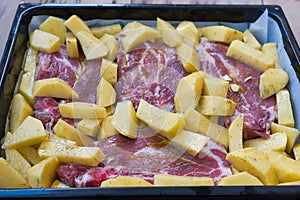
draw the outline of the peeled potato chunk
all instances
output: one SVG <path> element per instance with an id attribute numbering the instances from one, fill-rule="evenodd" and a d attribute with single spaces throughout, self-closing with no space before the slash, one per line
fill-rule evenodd
<path id="1" fill-rule="evenodd" d="M 276 68 L 272 68 L 274 69 L 269 69 L 262 74 L 260 76 L 260 82 L 259 86 L 260 92 L 260 97 L 263 99 L 265 99 L 273 95 L 283 89 L 287 84 L 289 80 L 289 76 L 288 75 L 284 70 Z"/>
<path id="2" fill-rule="evenodd" d="M 141 178 L 128 176 L 118 176 L 117 178 L 109 179 L 102 182 L 100 187 L 139 187 L 152 186 L 152 184 L 148 182 Z"/>
<path id="3" fill-rule="evenodd" d="M 165 44 L 169 46 L 170 47 L 176 47 L 182 44 L 183 42 L 183 38 L 179 32 L 168 22 L 159 18 L 157 18 L 157 29 L 160 33 Z"/>
<path id="4" fill-rule="evenodd" d="M 56 52 L 59 51 L 60 47 L 60 38 L 57 36 L 50 33 L 39 30 L 36 30 L 32 32 L 30 36 L 30 44 L 33 48 L 43 52 L 50 53 Z"/>
<path id="5" fill-rule="evenodd" d="M 81 31 L 85 31 L 91 34 L 93 33 L 91 31 L 85 22 L 80 18 L 76 15 L 73 15 L 64 22 L 65 26 L 67 26 L 68 29 L 71 30 L 74 35 L 77 36 L 77 33 Z"/>
<path id="6" fill-rule="evenodd" d="M 105 79 L 114 86 L 116 84 L 117 80 L 117 76 L 118 66 L 117 64 L 113 62 L 103 58 L 101 62 L 100 76 Z"/>
<path id="7" fill-rule="evenodd" d="M 232 116 L 236 106 L 236 103 L 229 99 L 223 97 L 217 96 L 201 96 L 199 103 L 199 109 L 200 113 L 204 115 L 223 116 Z"/>
<path id="8" fill-rule="evenodd" d="M 101 38 L 104 34 L 108 34 L 113 35 L 117 34 L 121 32 L 122 28 L 120 24 L 113 24 L 111 25 L 102 26 L 96 27 L 92 27 L 91 30 L 94 35 L 99 38 Z"/>
<path id="9" fill-rule="evenodd" d="M 176 48 L 176 52 L 186 71 L 190 73 L 194 72 L 199 71 L 200 65 L 200 59 L 198 54 L 195 50 L 195 49 L 183 43 Z"/>
<path id="10" fill-rule="evenodd" d="M 109 116 L 103 119 L 101 123 L 101 127 L 99 132 L 97 136 L 98 141 L 99 140 L 110 137 L 114 135 L 120 134 L 119 133 L 115 128 L 113 124 L 113 122 L 114 116 L 112 115 L 110 116 Z"/>
<path id="11" fill-rule="evenodd" d="M 237 186 L 258 185 L 263 185 L 260 180 L 256 177 L 252 175 L 247 172 L 243 172 L 222 178 L 220 182 L 219 181 L 218 186 Z"/>
<path id="12" fill-rule="evenodd" d="M 119 46 L 117 41 L 115 37 L 109 34 L 105 34 L 100 38 L 100 42 L 104 43 L 106 46 L 108 50 L 108 52 L 106 56 L 104 57 L 107 59 L 112 61 L 116 58 L 118 50 L 118 48 Z"/>
<path id="13" fill-rule="evenodd" d="M 103 107 L 95 104 L 82 102 L 70 102 L 72 103 L 59 104 L 59 109 L 62 116 L 68 118 L 79 118 L 84 119 L 82 118 L 95 119 L 101 119 L 106 117 L 106 109 Z"/>
<path id="14" fill-rule="evenodd" d="M 22 76 L 19 90 L 20 92 L 26 99 L 31 105 L 34 105 L 34 97 L 32 93 L 33 86 L 35 81 L 34 82 L 35 73 L 35 69 L 34 71 L 30 71 L 23 74 Z"/>
<path id="15" fill-rule="evenodd" d="M 290 98 L 290 94 L 288 90 L 287 89 L 283 89 L 276 93 L 276 101 L 278 112 L 278 122 L 279 124 L 291 127 L 294 127 L 295 122 L 293 112 L 292 104 Z"/>
<path id="16" fill-rule="evenodd" d="M 243 132 L 244 116 L 243 114 L 239 114 L 230 125 L 228 128 L 229 142 L 229 152 L 232 152 L 236 150 L 243 149 Z"/>
<path id="17" fill-rule="evenodd" d="M 180 176 L 165 174 L 158 174 L 154 176 L 154 185 L 157 186 L 214 186 L 214 181 L 212 178 L 208 177 L 200 177 L 184 176 Z"/>
<path id="18" fill-rule="evenodd" d="M 259 50 L 261 49 L 261 45 L 252 33 L 248 30 L 248 29 L 244 31 L 243 36 L 243 41 L 248 45 L 258 50 Z"/>
<path id="19" fill-rule="evenodd" d="M 79 97 L 75 90 L 64 81 L 62 79 L 58 78 L 50 78 L 46 79 L 38 80 L 34 82 L 33 91 L 33 95 L 36 96 L 42 96 L 59 98 L 68 99 L 78 99 Z"/>
<path id="20" fill-rule="evenodd" d="M 56 17 L 51 16 L 47 18 L 39 27 L 40 30 L 56 35 L 60 38 L 61 43 L 64 43 L 66 38 L 66 28 L 63 20 Z"/>
<path id="21" fill-rule="evenodd" d="M 103 106 L 101 107 L 106 107 L 111 105 L 115 103 L 116 101 L 116 94 L 115 90 L 111 84 L 104 78 L 101 78 L 101 79 L 97 87 L 97 92 L 96 96 L 97 100 L 96 100 L 98 105 Z"/>
<path id="22" fill-rule="evenodd" d="M 176 28 L 176 30 L 182 34 L 183 36 L 184 43 L 192 47 L 195 47 L 196 44 L 199 44 L 200 35 L 194 23 L 190 21 L 182 21 Z"/>
<path id="23" fill-rule="evenodd" d="M 73 33 L 69 32 L 66 35 L 66 47 L 67 55 L 73 58 L 77 58 L 79 57 L 79 53 L 78 49 L 77 40 Z"/>

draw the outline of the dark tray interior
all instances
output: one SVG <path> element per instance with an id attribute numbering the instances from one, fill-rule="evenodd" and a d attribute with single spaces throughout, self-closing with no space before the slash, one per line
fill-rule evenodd
<path id="1" fill-rule="evenodd" d="M 18 8 L 2 58 L 0 68 L 0 139 L 5 135 L 5 125 L 9 107 L 11 101 L 21 68 L 25 51 L 27 48 L 28 35 L 27 28 L 33 15 L 51 15 L 64 18 L 67 18 L 74 14 L 76 14 L 85 20 L 96 19 L 94 18 L 108 19 L 155 20 L 157 16 L 167 20 L 215 21 L 234 22 L 253 22 L 263 13 L 265 9 L 269 9 L 269 16 L 277 22 L 282 32 L 285 48 L 290 58 L 292 64 L 299 78 L 300 76 L 300 51 L 295 38 L 292 33 L 282 9 L 278 6 L 236 5 L 73 5 L 51 4 L 38 5 L 36 4 L 21 4 Z M 102 189 L 94 188 L 68 189 L 29 189 L 7 190 L 0 190 L 0 198 L 61 198 L 84 199 L 89 198 L 114 199 L 124 198 L 131 199 L 145 199 L 170 198 L 174 199 L 207 197 L 210 199 L 225 199 L 235 197 L 241 199 L 256 199 L 259 197 L 266 199 L 282 199 L 283 196 L 291 196 L 297 198 L 300 193 L 300 187 L 295 186 L 281 187 L 272 186 L 252 187 L 222 187 L 162 187 L 140 188 L 106 188 Z"/>

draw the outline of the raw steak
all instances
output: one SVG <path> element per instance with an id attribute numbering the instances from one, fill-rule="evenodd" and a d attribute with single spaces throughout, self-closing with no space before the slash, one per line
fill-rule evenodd
<path id="1" fill-rule="evenodd" d="M 234 92 L 229 89 L 227 97 L 237 103 L 234 115 L 225 119 L 225 126 L 228 127 L 231 123 L 240 113 L 244 113 L 244 137 L 247 139 L 251 139 L 256 137 L 269 138 L 269 129 L 271 124 L 275 119 L 277 111 L 275 97 L 273 96 L 264 100 L 261 99 L 259 93 L 259 77 L 262 72 L 257 70 L 238 61 L 226 56 L 227 46 L 220 44 L 211 42 L 206 39 L 201 39 L 200 44 L 195 47 L 200 57 L 200 69 L 213 76 L 221 78 L 221 77 L 226 75 L 232 78 L 230 82 L 240 86 L 239 92 Z"/>
<path id="2" fill-rule="evenodd" d="M 118 101 L 131 100 L 136 109 L 141 98 L 155 106 L 168 111 L 175 111 L 174 98 L 177 86 L 179 80 L 187 74 L 182 65 L 177 55 L 175 50 L 164 45 L 151 42 L 146 42 L 139 45 L 129 52 L 127 53 L 123 52 L 121 48 L 119 52 L 117 61 L 118 63 L 118 81 L 116 85 L 116 89 Z"/>
<path id="3" fill-rule="evenodd" d="M 138 133 L 139 137 L 135 140 L 129 139 L 121 135 L 117 135 L 103 140 L 92 143 L 90 146 L 96 146 L 102 149 L 105 158 L 99 167 L 91 169 L 91 167 L 84 168 L 84 166 L 72 165 L 63 165 L 59 167 L 57 173 L 60 180 L 72 186 L 99 186 L 101 181 L 121 175 L 126 176 L 133 176 L 142 178 L 152 183 L 155 174 L 168 174 L 184 176 L 209 177 L 213 178 L 216 184 L 222 177 L 231 175 L 231 171 L 229 162 L 225 160 L 227 152 L 223 147 L 210 140 L 208 142 L 198 155 L 194 157 L 183 152 L 171 145 L 169 141 L 149 128 L 140 128 Z M 90 174 L 98 174 L 94 176 Z"/>

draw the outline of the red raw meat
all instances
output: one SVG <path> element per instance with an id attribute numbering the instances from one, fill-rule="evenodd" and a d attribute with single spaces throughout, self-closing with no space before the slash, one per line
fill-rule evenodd
<path id="1" fill-rule="evenodd" d="M 231 82 L 240 86 L 239 92 L 234 92 L 229 89 L 227 97 L 237 103 L 234 115 L 225 119 L 225 126 L 228 127 L 231 123 L 239 114 L 244 113 L 244 139 L 250 139 L 258 137 L 269 138 L 270 134 L 269 130 L 272 122 L 274 121 L 277 114 L 276 101 L 274 96 L 264 100 L 260 98 L 259 89 L 259 77 L 262 72 L 259 71 L 245 64 L 226 56 L 227 46 L 220 44 L 211 42 L 206 39 L 201 39 L 200 44 L 195 47 L 200 57 L 200 69 L 213 76 L 220 78 L 225 75 L 229 76 L 232 80 Z"/>

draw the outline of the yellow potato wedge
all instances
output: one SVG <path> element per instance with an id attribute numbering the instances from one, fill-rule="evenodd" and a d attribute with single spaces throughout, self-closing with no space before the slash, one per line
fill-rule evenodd
<path id="1" fill-rule="evenodd" d="M 228 90 L 229 84 L 229 82 L 220 78 L 217 78 L 209 75 L 205 75 L 204 79 L 202 95 L 214 96 L 218 96 L 226 98 Z"/>
<path id="2" fill-rule="evenodd" d="M 80 102 L 70 102 L 72 103 L 59 104 L 59 109 L 62 116 L 67 118 L 84 119 L 82 118 L 95 119 L 101 119 L 106 117 L 106 111 L 104 107 L 94 104 L 90 103 Z"/>
<path id="3" fill-rule="evenodd" d="M 265 99 L 273 95 L 283 89 L 287 84 L 289 80 L 288 74 L 283 70 L 281 69 L 276 68 L 272 69 L 269 69 L 262 74 L 260 76 L 260 85 L 259 83 L 260 97 L 263 99 Z"/>
<path id="4" fill-rule="evenodd" d="M 138 122 L 137 116 L 135 110 L 131 101 L 125 101 L 123 102 L 118 102 L 116 108 L 113 119 L 113 124 L 116 130 L 119 132 L 123 135 L 130 138 L 135 139 L 137 138 L 138 125 L 139 121 Z"/>
<path id="5" fill-rule="evenodd" d="M 164 43 L 168 46 L 171 47 L 176 47 L 180 46 L 183 42 L 183 38 L 179 32 L 168 22 L 157 17 L 157 30 L 159 31 Z"/>
<path id="6" fill-rule="evenodd" d="M 48 78 L 46 79 L 38 80 L 34 82 L 34 84 L 32 92 L 34 96 L 53 97 L 57 98 L 70 99 L 78 99 L 79 97 L 75 90 L 63 80 L 59 78 Z"/>
<path id="7" fill-rule="evenodd" d="M 300 181 L 294 181 L 290 182 L 287 182 L 278 184 L 278 186 L 287 186 L 296 185 L 300 185 Z"/>
<path id="8" fill-rule="evenodd" d="M 200 65 L 200 59 L 198 54 L 195 50 L 195 49 L 189 46 L 184 43 L 183 43 L 176 48 L 176 52 L 183 65 L 183 66 L 187 72 L 191 73 L 194 72 L 199 71 Z"/>
<path id="9" fill-rule="evenodd" d="M 112 115 L 110 116 L 109 116 L 103 119 L 101 123 L 101 127 L 99 132 L 97 136 L 97 140 L 99 140 L 110 137 L 114 135 L 120 134 L 119 133 L 115 128 L 113 124 L 113 122 L 114 116 Z"/>
<path id="10" fill-rule="evenodd" d="M 59 37 L 62 44 L 65 42 L 66 36 L 66 28 L 63 20 L 56 17 L 50 16 L 41 24 L 40 23 L 39 29 L 46 32 L 53 34 Z"/>
<path id="11" fill-rule="evenodd" d="M 96 166 L 103 160 L 104 156 L 102 152 L 99 147 L 88 147 L 68 146 L 62 145 L 58 143 L 52 142 L 42 142 L 38 150 L 38 153 L 41 158 L 57 157 L 60 162 L 65 163 L 69 163 L 80 164 L 90 166 Z"/>
<path id="12" fill-rule="evenodd" d="M 243 149 L 243 132 L 244 116 L 243 114 L 239 114 L 230 125 L 228 128 L 229 142 L 229 152 L 232 152 L 238 150 Z"/>
<path id="13" fill-rule="evenodd" d="M 66 48 L 67 54 L 68 56 L 73 58 L 77 58 L 79 57 L 79 53 L 78 48 L 77 40 L 73 33 L 69 32 L 66 35 Z"/>
<path id="14" fill-rule="evenodd" d="M 34 165 L 41 161 L 41 159 L 38 154 L 36 149 L 30 146 L 25 146 L 27 147 L 22 147 L 17 149 L 22 156 L 31 164 Z"/>
<path id="15" fill-rule="evenodd" d="M 169 139 L 173 138 L 174 136 L 182 130 L 184 125 L 184 121 L 181 115 L 182 114 L 168 112 L 160 109 L 150 104 L 142 99 L 139 104 L 137 111 L 137 117 L 144 122 L 150 127 Z"/>
<path id="16" fill-rule="evenodd" d="M 203 36 L 203 37 L 207 38 L 212 41 L 220 42 L 228 44 L 235 40 L 242 40 L 243 38 L 243 33 L 237 30 L 224 26 L 220 26 L 216 25 L 218 26 L 211 26 L 205 27 L 198 29 L 202 32 Z"/>
<path id="17" fill-rule="evenodd" d="M 37 164 L 32 167 L 28 169 L 28 181 L 29 185 L 33 188 L 46 188 L 50 187 L 52 183 L 55 179 L 56 175 L 56 168 L 57 168 L 59 164 L 59 160 L 55 157 L 50 157 L 48 158 L 43 160 Z"/>
<path id="18" fill-rule="evenodd" d="M 212 178 L 208 177 L 200 177 L 184 176 L 180 176 L 165 174 L 158 174 L 154 176 L 154 185 L 157 186 L 214 186 L 214 181 Z"/>
<path id="19" fill-rule="evenodd" d="M 241 172 L 233 175 L 222 178 L 220 182 L 219 181 L 218 186 L 251 186 L 249 185 L 256 186 L 263 185 L 261 181 L 256 177 L 245 171 L 246 172 Z"/>
<path id="20" fill-rule="evenodd" d="M 33 106 L 34 104 L 34 97 L 32 93 L 32 91 L 34 84 L 35 70 L 31 71 L 30 71 L 23 74 L 21 80 L 20 84 L 19 91 L 29 103 Z"/>
<path id="21" fill-rule="evenodd" d="M 42 143 L 40 142 L 44 141 L 48 140 L 48 134 L 47 134 L 41 121 L 33 117 L 30 116 L 29 115 L 15 131 L 7 141 L 6 140 L 2 146 L 3 149 L 19 148 L 32 145 Z"/>
<path id="22" fill-rule="evenodd" d="M 192 47 L 196 47 L 195 46 L 200 43 L 199 42 L 200 36 L 198 31 L 194 23 L 190 21 L 182 21 L 176 28 L 177 31 L 182 34 L 184 43 Z"/>
<path id="23" fill-rule="evenodd" d="M 96 136 L 99 130 L 100 126 L 100 121 L 96 119 L 82 119 L 77 125 L 77 129 L 82 133 L 89 136 L 94 137 Z"/>
<path id="24" fill-rule="evenodd" d="M 229 99 L 223 97 L 217 96 L 208 96 L 202 95 L 199 102 L 199 112 L 203 114 L 204 115 L 223 116 L 232 116 L 236 106 L 236 103 Z"/>
<path id="25" fill-rule="evenodd" d="M 300 144 L 296 144 L 298 145 L 294 145 L 293 149 L 293 153 L 295 158 L 295 160 L 300 160 Z"/>
<path id="26" fill-rule="evenodd" d="M 251 47 L 239 40 L 233 40 L 235 41 L 231 42 L 229 47 L 226 53 L 226 55 L 238 60 L 251 66 L 261 71 L 265 71 L 270 68 L 274 68 L 274 60 L 266 55 L 260 51 Z"/>
<path id="27" fill-rule="evenodd" d="M 116 84 L 117 80 L 117 73 L 118 65 L 115 63 L 111 61 L 104 59 L 102 59 L 101 63 L 100 76 L 106 80 L 114 86 Z"/>
<path id="28" fill-rule="evenodd" d="M 11 107 L 9 125 L 9 129 L 12 133 L 17 129 L 27 116 L 31 116 L 33 114 L 33 110 L 32 108 L 22 95 L 18 93 L 13 98 L 11 102 Z"/>
<path id="29" fill-rule="evenodd" d="M 294 127 L 295 121 L 294 123 L 294 118 L 292 106 L 290 98 L 290 94 L 288 90 L 286 89 L 282 89 L 276 93 L 276 101 L 278 113 L 277 120 L 278 120 L 278 124 L 291 127 Z"/>
<path id="30" fill-rule="evenodd" d="M 148 182 L 141 178 L 128 176 L 118 176 L 117 178 L 109 179 L 102 182 L 100 187 L 143 187 L 152 186 L 152 184 Z"/>
<path id="31" fill-rule="evenodd" d="M 186 76 L 179 80 L 174 99 L 176 111 L 179 112 L 185 112 L 189 107 L 196 108 L 200 99 L 203 85 L 203 79 L 201 75 L 197 72 L 196 72 Z"/>
<path id="32" fill-rule="evenodd" d="M 27 181 L 11 164 L 7 161 L 4 158 L 0 157 L 0 169 L 1 167 L 0 174 L 0 178 L 1 176 L 0 183 L 0 188 L 29 188 L 28 182 Z"/>
<path id="33" fill-rule="evenodd" d="M 60 38 L 50 33 L 39 30 L 34 30 L 30 35 L 30 43 L 31 47 L 39 51 L 45 52 L 47 53 L 51 53 L 59 51 L 60 47 Z"/>
<path id="34" fill-rule="evenodd" d="M 31 164 L 17 151 L 19 150 L 13 149 L 9 149 L 5 150 L 6 159 L 10 164 L 16 168 L 19 173 L 26 179 L 27 179 L 27 171 L 31 166 Z"/>
<path id="35" fill-rule="evenodd" d="M 272 165 L 266 156 L 259 151 L 253 148 L 245 148 L 243 149 L 228 153 L 226 159 L 233 164 L 234 167 L 239 171 L 246 171 L 252 175 L 256 177 L 265 185 L 275 185 L 279 183 L 274 166 Z"/>
<path id="36" fill-rule="evenodd" d="M 114 88 L 106 79 L 102 77 L 97 87 L 96 100 L 96 104 L 103 107 L 107 107 L 113 105 L 116 101 L 116 93 Z"/>
<path id="37" fill-rule="evenodd" d="M 99 38 L 100 38 L 105 34 L 115 35 L 121 32 L 122 30 L 122 28 L 120 24 L 114 24 L 110 25 L 94 27 L 90 28 L 90 29 L 95 36 Z"/>
<path id="38" fill-rule="evenodd" d="M 69 188 L 71 187 L 67 185 L 60 181 L 56 179 L 51 185 L 51 188 Z"/>
<path id="39" fill-rule="evenodd" d="M 25 71 L 23 72 L 34 72 L 36 70 L 37 56 L 38 52 L 37 50 L 32 48 L 33 47 L 29 47 L 27 50 L 24 66 L 23 70 Z"/>
<path id="40" fill-rule="evenodd" d="M 76 15 L 72 15 L 71 17 L 67 19 L 64 23 L 67 28 L 72 31 L 72 32 L 77 38 L 77 33 L 81 31 L 84 31 L 89 33 L 92 34 L 91 30 L 89 28 L 85 22 L 80 18 Z"/>
<path id="41" fill-rule="evenodd" d="M 266 55 L 273 59 L 275 64 L 275 68 L 277 68 L 281 69 L 281 65 L 280 65 L 277 51 L 277 47 L 276 43 L 267 43 L 262 46 L 261 51 Z"/>
<path id="42" fill-rule="evenodd" d="M 100 42 L 105 44 L 108 50 L 108 52 L 106 56 L 104 57 L 107 59 L 112 61 L 116 58 L 118 50 L 118 48 L 119 46 L 117 41 L 115 37 L 111 35 L 107 34 L 105 34 L 100 38 Z"/>
<path id="43" fill-rule="evenodd" d="M 255 37 L 250 31 L 249 29 L 248 29 L 244 31 L 243 34 L 243 40 L 245 44 L 249 45 L 249 46 L 254 48 L 258 50 L 262 49 L 261 48 L 261 45 L 257 39 Z"/>

